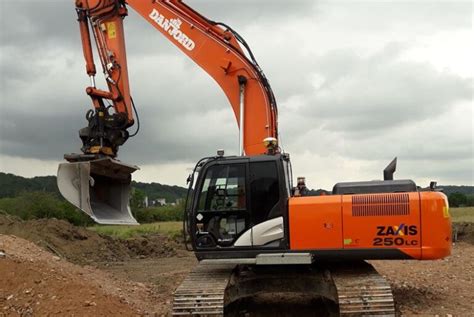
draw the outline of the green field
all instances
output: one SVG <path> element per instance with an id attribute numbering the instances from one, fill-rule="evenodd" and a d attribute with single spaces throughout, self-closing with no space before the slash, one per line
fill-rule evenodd
<path id="1" fill-rule="evenodd" d="M 172 238 L 180 237 L 182 230 L 182 222 L 175 221 L 177 222 L 159 222 L 146 224 L 142 224 L 137 226 L 106 225 L 95 225 L 87 228 L 98 233 L 108 235 L 117 238 L 127 239 L 139 235 L 143 235 L 155 233 L 158 233 L 166 235 Z"/>
<path id="2" fill-rule="evenodd" d="M 474 207 L 459 207 L 455 208 L 450 208 L 449 210 L 452 217 L 453 222 L 469 222 L 474 223 Z"/>

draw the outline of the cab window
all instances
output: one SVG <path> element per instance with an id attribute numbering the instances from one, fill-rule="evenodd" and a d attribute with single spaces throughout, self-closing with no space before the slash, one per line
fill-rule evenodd
<path id="1" fill-rule="evenodd" d="M 253 226 L 269 219 L 272 209 L 278 202 L 280 197 L 277 166 L 273 160 L 269 162 L 256 162 L 250 163 L 250 172 L 251 210 L 252 220 Z"/>
<path id="2" fill-rule="evenodd" d="M 209 211 L 224 211 L 241 210 L 246 209 L 245 175 L 245 164 L 233 164 L 231 165 L 214 165 L 208 169 L 204 180 L 199 199 L 198 210 L 202 212 Z"/>

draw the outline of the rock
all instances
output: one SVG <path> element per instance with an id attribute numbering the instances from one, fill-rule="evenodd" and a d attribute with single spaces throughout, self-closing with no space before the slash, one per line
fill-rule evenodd
<path id="1" fill-rule="evenodd" d="M 61 258 L 57 256 L 53 256 L 53 259 L 57 261 L 60 261 L 61 259 Z"/>
<path id="2" fill-rule="evenodd" d="M 97 306 L 97 304 L 93 301 L 86 301 L 84 302 L 85 306 Z"/>

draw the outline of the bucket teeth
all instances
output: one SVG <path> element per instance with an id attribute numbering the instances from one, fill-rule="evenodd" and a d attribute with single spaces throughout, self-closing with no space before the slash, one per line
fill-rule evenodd
<path id="1" fill-rule="evenodd" d="M 83 161 L 79 160 L 60 164 L 58 168 L 57 183 L 60 191 L 64 198 L 87 214 L 96 222 L 102 224 L 114 224 L 131 225 L 138 224 L 131 213 L 129 205 L 129 200 L 131 185 L 131 175 L 138 167 L 126 164 L 108 157 Z"/>

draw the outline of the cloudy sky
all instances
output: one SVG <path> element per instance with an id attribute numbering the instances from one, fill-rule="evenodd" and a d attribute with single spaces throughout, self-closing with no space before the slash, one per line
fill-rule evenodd
<path id="1" fill-rule="evenodd" d="M 431 179 L 443 184 L 474 184 L 473 86 L 474 56 L 473 10 L 471 1 L 256 1 L 188 0 L 189 4 L 208 17 L 229 24 L 246 39 L 271 82 L 279 107 L 279 126 L 282 148 L 291 155 L 295 176 L 306 176 L 309 187 L 330 189 L 337 181 L 381 179 L 383 167 L 394 157 L 398 156 L 397 178 L 411 178 L 424 187 Z M 79 33 L 72 0 L 0 0 L 0 171 L 29 177 L 54 174 L 64 152 L 79 152 L 80 144 L 76 131 L 85 125 L 84 115 L 91 103 L 83 91 L 89 81 L 85 73 Z M 186 176 L 196 161 L 222 147 L 229 154 L 236 154 L 238 147 L 238 129 L 231 109 L 223 93 L 210 77 L 131 10 L 126 27 L 131 89 L 141 117 L 141 133 L 120 149 L 120 160 L 139 165 L 142 169 L 133 176 L 140 181 L 184 185 Z"/>

